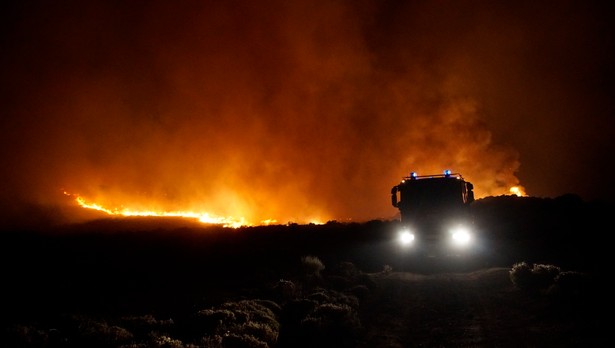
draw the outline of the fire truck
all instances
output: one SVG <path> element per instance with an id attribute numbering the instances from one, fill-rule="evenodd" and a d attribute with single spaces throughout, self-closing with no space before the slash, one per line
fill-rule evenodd
<path id="1" fill-rule="evenodd" d="M 398 236 L 401 245 L 419 254 L 431 257 L 442 256 L 453 256 L 468 253 L 476 241 L 473 230 L 474 222 L 470 204 L 474 201 L 473 184 L 463 179 L 461 174 L 445 170 L 443 174 L 431 175 L 419 175 L 413 171 L 409 176 L 402 177 L 402 181 L 391 189 L 391 195 L 392 205 L 400 210 L 401 231 Z"/>

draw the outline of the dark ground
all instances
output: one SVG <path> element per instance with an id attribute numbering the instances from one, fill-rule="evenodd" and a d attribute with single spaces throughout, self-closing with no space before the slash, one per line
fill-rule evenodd
<path id="1" fill-rule="evenodd" d="M 358 346 L 363 347 L 594 347 L 604 346 L 608 341 L 606 326 L 605 312 L 600 316 L 600 302 L 587 298 L 576 298 L 565 303 L 559 303 L 554 298 L 520 291 L 511 282 L 509 276 L 510 268 L 490 268 L 464 273 L 445 273 L 426 275 L 419 275 L 412 273 L 393 273 L 389 275 L 375 275 L 377 286 L 364 309 L 362 322 L 366 328 L 365 336 Z"/>
<path id="2" fill-rule="evenodd" d="M 320 287 L 340 291 L 340 282 L 366 287 L 355 310 L 360 322 L 346 332 L 348 339 L 325 341 L 300 340 L 300 332 L 285 329 L 283 321 L 278 346 L 323 346 L 325 342 L 338 342 L 334 346 L 384 347 L 519 347 L 559 347 L 600 346 L 606 328 L 599 313 L 606 306 L 608 237 L 603 231 L 610 208 L 607 203 L 584 202 L 574 195 L 554 199 L 520 198 L 510 196 L 492 197 L 473 203 L 480 246 L 475 253 L 464 258 L 429 260 L 411 257 L 395 243 L 398 221 L 373 221 L 362 223 L 328 223 L 324 225 L 289 225 L 227 229 L 215 226 L 170 228 L 172 221 L 151 219 L 105 219 L 82 224 L 37 230 L 3 231 L 0 249 L 4 291 L 0 303 L 4 346 L 42 347 L 51 346 L 78 347 L 65 328 L 66 316 L 77 315 L 113 323 L 115 318 L 142 315 L 174 319 L 177 327 L 198 310 L 217 306 L 227 301 L 258 298 L 275 300 L 284 312 L 290 298 L 274 293 L 279 280 L 289 280 L 302 287 L 303 296 Z M 516 288 L 509 276 L 512 265 L 521 262 L 557 265 L 563 270 L 583 272 L 592 278 L 592 289 L 565 301 L 542 293 L 529 293 Z M 317 256 L 325 266 L 318 284 L 308 282 L 300 259 L 307 255 Z M 124 344 L 99 342 L 99 346 L 149 347 L 134 340 Z M 341 264 L 352 265 L 352 275 L 335 273 Z M 62 330 L 62 340 L 52 344 L 51 334 Z M 190 337 L 169 330 L 186 344 Z"/>

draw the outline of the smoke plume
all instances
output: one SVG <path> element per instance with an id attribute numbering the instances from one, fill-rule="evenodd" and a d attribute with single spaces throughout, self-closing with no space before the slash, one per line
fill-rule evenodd
<path id="1" fill-rule="evenodd" d="M 63 189 L 108 207 L 128 207 L 134 210 L 205 211 L 216 215 L 242 217 L 254 224 L 266 219 L 299 222 L 390 218 L 396 214 L 388 193 L 409 171 L 436 175 L 449 168 L 474 184 L 477 198 L 508 193 L 511 186 L 522 184 L 516 176 L 521 164 L 518 151 L 492 131 L 498 112 L 480 92 L 503 76 L 485 76 L 494 65 L 520 62 L 518 47 L 525 36 L 514 21 L 493 22 L 489 11 L 455 5 L 429 5 L 421 2 L 321 1 L 128 1 L 47 2 L 11 8 L 17 18 L 7 23 L 13 35 L 5 35 L 4 45 L 11 51 L 3 60 L 5 111 L 9 116 L 3 122 L 2 156 L 5 206 L 25 202 L 49 206 L 67 204 Z"/>

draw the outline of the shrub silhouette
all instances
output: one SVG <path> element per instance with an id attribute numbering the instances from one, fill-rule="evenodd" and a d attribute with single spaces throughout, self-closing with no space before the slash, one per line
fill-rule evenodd
<path id="1" fill-rule="evenodd" d="M 301 321 L 300 330 L 300 337 L 303 337 L 306 343 L 310 346 L 320 347 L 324 346 L 337 347 L 349 347 L 354 346 L 356 338 L 361 326 L 358 314 L 351 306 L 344 304 L 330 303 L 326 303 L 317 306 L 305 319 Z"/>
<path id="2" fill-rule="evenodd" d="M 149 337 L 146 347 L 151 348 L 184 348 L 185 346 L 181 340 L 175 339 L 169 336 L 165 335 L 160 335 L 156 333 L 151 333 Z"/>
<path id="3" fill-rule="evenodd" d="M 280 279 L 273 288 L 273 295 L 276 300 L 281 303 L 284 303 L 297 297 L 298 290 L 294 282 L 290 281 L 291 280 Z"/>
<path id="4" fill-rule="evenodd" d="M 301 321 L 311 313 L 318 304 L 316 301 L 305 299 L 298 299 L 287 302 L 282 308 L 282 313 L 280 319 L 281 328 L 279 344 L 284 347 L 288 346 L 291 347 L 296 345 L 295 343 L 299 341 L 299 334 Z"/>
<path id="5" fill-rule="evenodd" d="M 315 347 L 332 346 L 339 347 L 352 346 L 361 326 L 358 314 L 359 300 L 354 295 L 329 289 L 317 288 L 303 299 L 288 302 L 283 308 L 281 340 L 282 346 L 303 347 Z"/>
<path id="6" fill-rule="evenodd" d="M 590 289 L 591 285 L 591 280 L 588 274 L 582 272 L 572 271 L 565 271 L 558 274 L 553 285 L 554 290 L 566 293 L 572 295 L 577 295 L 581 294 Z"/>
<path id="7" fill-rule="evenodd" d="M 351 279 L 355 279 L 362 273 L 352 262 L 344 261 L 345 262 L 341 262 L 334 268 L 334 273 L 340 276 Z"/>
<path id="8" fill-rule="evenodd" d="M 560 273 L 560 268 L 554 265 L 542 264 L 534 264 L 531 266 L 525 262 L 520 262 L 513 265 L 509 273 L 510 278 L 513 284 L 520 289 L 532 292 L 546 291 L 554 282 L 556 278 Z"/>
<path id="9" fill-rule="evenodd" d="M 222 346 L 236 347 L 267 347 L 274 346 L 277 342 L 280 329 L 280 325 L 274 310 L 281 311 L 281 308 L 271 301 L 257 300 L 243 300 L 236 302 L 226 302 L 218 307 L 202 310 L 198 312 L 199 324 L 201 328 L 201 335 L 205 338 L 218 336 L 222 338 Z"/>
<path id="10" fill-rule="evenodd" d="M 316 290 L 312 293 L 307 296 L 306 298 L 314 301 L 319 304 L 331 303 L 342 304 L 347 305 L 355 309 L 359 308 L 359 302 L 358 298 L 350 294 L 329 289 L 321 289 Z"/>
<path id="11" fill-rule="evenodd" d="M 324 270 L 325 266 L 319 258 L 315 256 L 303 256 L 301 260 L 303 270 L 307 276 L 320 276 L 320 272 Z"/>
<path id="12" fill-rule="evenodd" d="M 227 348 L 267 348 L 271 347 L 266 343 L 251 335 L 247 334 L 240 334 L 232 333 L 227 335 L 222 338 L 221 347 Z"/>
<path id="13" fill-rule="evenodd" d="M 121 344 L 130 342 L 134 336 L 127 330 L 121 327 L 113 325 L 109 325 L 105 322 L 92 321 L 88 320 L 83 322 L 83 326 L 81 326 L 79 334 L 76 338 L 81 345 L 89 347 L 108 347 L 117 346 Z"/>
<path id="14" fill-rule="evenodd" d="M 364 273 L 351 262 L 340 262 L 330 273 L 325 275 L 326 285 L 333 290 L 343 291 L 347 291 L 358 286 L 369 286 L 373 281 L 370 276 Z"/>
<path id="15" fill-rule="evenodd" d="M 597 290 L 592 278 L 586 273 L 574 271 L 563 271 L 556 277 L 553 285 L 549 288 L 548 293 L 554 300 L 564 305 L 567 304 L 573 306 L 578 305 L 576 306 L 582 305 L 586 302 L 591 302 L 594 297 L 599 298 L 594 294 Z M 592 304 L 587 307 L 591 308 Z"/>
<path id="16" fill-rule="evenodd" d="M 173 319 L 161 320 L 157 320 L 154 316 L 150 315 L 142 315 L 140 316 L 127 316 L 119 318 L 119 324 L 128 330 L 135 335 L 140 336 L 144 336 L 149 333 L 153 331 L 161 331 L 166 332 L 172 329 L 174 325 Z"/>
<path id="17" fill-rule="evenodd" d="M 9 347 L 46 347 L 49 341 L 49 337 L 47 333 L 33 326 L 27 325 L 16 325 L 4 329 L 2 336 L 3 339 L 1 343 Z"/>

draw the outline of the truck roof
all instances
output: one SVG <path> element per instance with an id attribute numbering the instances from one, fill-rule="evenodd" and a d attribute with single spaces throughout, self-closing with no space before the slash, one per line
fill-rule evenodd
<path id="1" fill-rule="evenodd" d="M 410 180 L 421 180 L 425 179 L 446 178 L 453 178 L 463 180 L 463 178 L 460 173 L 452 173 L 451 171 L 447 170 L 442 174 L 426 175 L 418 176 L 417 173 L 413 172 L 408 176 L 402 177 L 403 181 Z"/>

